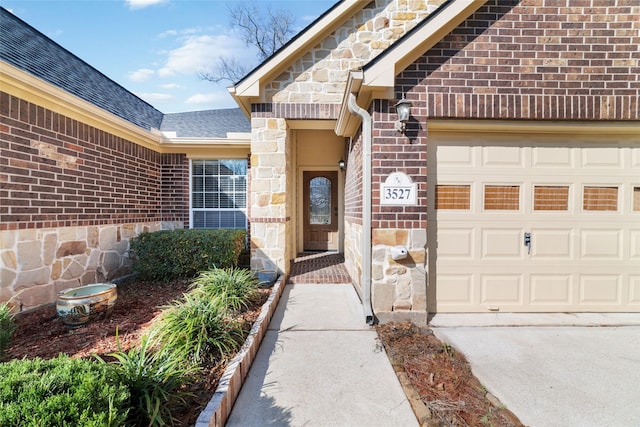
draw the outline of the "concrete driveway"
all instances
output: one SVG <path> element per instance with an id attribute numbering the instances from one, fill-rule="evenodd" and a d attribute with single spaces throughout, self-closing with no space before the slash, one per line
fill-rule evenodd
<path id="1" fill-rule="evenodd" d="M 597 426 L 640 427 L 640 314 L 605 314 L 503 315 L 489 314 L 485 315 L 436 315 L 431 322 L 432 329 L 439 338 L 465 354 L 478 380 L 526 425 L 535 427 L 570 426 Z"/>

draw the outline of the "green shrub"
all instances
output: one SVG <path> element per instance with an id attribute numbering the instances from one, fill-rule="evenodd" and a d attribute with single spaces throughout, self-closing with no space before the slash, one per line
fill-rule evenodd
<path id="1" fill-rule="evenodd" d="M 173 352 L 189 355 L 190 363 L 199 364 L 208 358 L 212 359 L 230 353 L 238 348 L 243 338 L 242 331 L 238 322 L 234 321 L 227 316 L 228 309 L 223 298 L 219 297 L 208 298 L 193 292 L 189 292 L 183 296 L 182 300 L 176 301 L 164 310 L 160 321 L 156 323 L 154 329 L 157 333 L 157 345 Z"/>
<path id="2" fill-rule="evenodd" d="M 125 386 L 112 382 L 107 367 L 88 360 L 74 359 L 62 355 L 57 358 L 49 360 L 36 359 L 12 361 L 0 364 L 0 426 L 7 427 L 76 426 L 123 426 L 127 416 L 127 404 L 129 395 Z"/>
<path id="3" fill-rule="evenodd" d="M 231 268 L 227 269 L 216 269 L 203 272 L 192 282 L 192 292 L 201 296 L 205 299 L 221 298 L 225 306 L 233 312 L 235 312 L 247 307 L 250 303 L 258 294 L 257 286 L 258 282 L 253 273 L 249 270 L 236 268 Z"/>
<path id="4" fill-rule="evenodd" d="M 193 278 L 200 272 L 214 268 L 225 268 L 237 266 L 239 257 L 245 247 L 246 231 L 234 229 L 182 229 L 143 233 L 132 240 L 130 252 L 133 258 L 133 270 L 139 274 L 143 279 L 158 280 L 169 280 L 179 278 Z"/>
<path id="5" fill-rule="evenodd" d="M 5 351 L 8 346 L 14 331 L 16 327 L 13 317 L 10 312 L 10 309 L 8 305 L 3 302 L 0 306 L 0 362 L 4 357 Z"/>
<path id="6" fill-rule="evenodd" d="M 178 403 L 184 403 L 185 392 L 179 389 L 189 383 L 192 374 L 196 372 L 196 368 L 184 364 L 185 356 L 178 353 L 173 353 L 161 348 L 154 352 L 150 345 L 152 340 L 149 335 L 142 336 L 140 347 L 131 348 L 128 352 L 120 351 L 109 355 L 117 360 L 107 365 L 116 379 L 127 387 L 130 396 L 129 403 L 130 410 L 126 425 L 141 426 L 158 426 L 173 424 L 172 411 Z"/>

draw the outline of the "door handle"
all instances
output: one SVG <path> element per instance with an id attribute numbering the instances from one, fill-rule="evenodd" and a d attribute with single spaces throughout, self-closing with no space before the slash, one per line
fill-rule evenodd
<path id="1" fill-rule="evenodd" d="M 531 248 L 531 233 L 529 232 L 525 232 L 524 235 L 524 246 L 528 247 L 527 248 L 527 253 L 530 254 Z"/>

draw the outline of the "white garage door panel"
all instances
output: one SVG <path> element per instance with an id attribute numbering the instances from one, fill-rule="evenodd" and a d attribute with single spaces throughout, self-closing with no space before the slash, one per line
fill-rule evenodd
<path id="1" fill-rule="evenodd" d="M 475 288 L 473 285 L 473 279 L 472 275 L 449 275 L 440 279 L 438 289 L 438 300 L 444 302 L 442 304 L 466 307 L 470 307 L 474 305 L 474 298 L 473 291 Z"/>
<path id="2" fill-rule="evenodd" d="M 573 167 L 574 161 L 574 156 L 571 155 L 571 150 L 567 147 L 534 147 L 532 155 L 532 167 L 562 167 L 566 168 Z"/>
<path id="3" fill-rule="evenodd" d="M 630 280 L 629 293 L 629 303 L 632 305 L 636 305 L 640 306 L 640 276 L 636 276 L 632 275 L 629 280 Z"/>
<path id="4" fill-rule="evenodd" d="M 501 305 L 505 304 L 510 305 L 521 305 L 523 302 L 523 275 L 513 275 L 505 274 L 503 275 L 485 275 L 481 276 L 481 304 L 485 305 L 490 308 L 495 304 Z"/>
<path id="5" fill-rule="evenodd" d="M 618 147 L 598 148 L 590 148 L 589 147 L 581 149 L 582 155 L 583 166 L 589 168 L 609 167 L 618 168 L 622 167 L 622 155 L 621 151 Z"/>
<path id="6" fill-rule="evenodd" d="M 441 229 L 439 233 L 440 238 L 438 244 L 439 257 L 443 258 L 468 259 L 472 258 L 473 254 L 472 253 L 474 245 L 473 233 L 473 229 L 468 228 L 466 229 Z"/>
<path id="7" fill-rule="evenodd" d="M 498 259 L 502 260 L 519 259 L 523 257 L 523 247 L 522 243 L 523 229 L 482 229 L 481 233 L 482 237 L 482 250 L 481 259 L 494 260 Z"/>
<path id="8" fill-rule="evenodd" d="M 638 260 L 640 263 L 640 230 L 630 230 L 630 239 L 629 237 L 630 245 L 630 258 L 634 260 Z"/>
<path id="9" fill-rule="evenodd" d="M 581 234 L 582 247 L 581 254 L 582 258 L 586 260 L 609 259 L 621 259 L 622 255 L 622 241 L 621 236 L 622 232 L 618 230 L 582 229 Z"/>
<path id="10" fill-rule="evenodd" d="M 507 165 L 509 166 L 524 167 L 524 162 L 523 149 L 520 147 L 514 147 L 503 146 L 499 147 L 485 147 L 483 151 L 483 166 L 503 166 Z"/>
<path id="11" fill-rule="evenodd" d="M 583 275 L 580 279 L 580 303 L 588 305 L 616 305 L 622 303 L 621 278 L 619 275 Z"/>
<path id="12" fill-rule="evenodd" d="M 572 259 L 574 255 L 572 235 L 572 229 L 544 229 L 531 227 L 532 236 L 535 236 L 535 244 L 532 244 L 531 255 L 533 259 L 566 260 Z"/>
<path id="13" fill-rule="evenodd" d="M 530 303 L 533 305 L 561 305 L 570 306 L 572 299 L 572 276 L 566 274 L 554 275 L 544 275 L 532 274 L 530 280 L 531 284 Z"/>
<path id="14" fill-rule="evenodd" d="M 437 183 L 431 180 L 429 189 L 434 195 L 436 185 L 465 185 L 470 189 L 469 209 L 433 210 L 436 220 L 430 222 L 438 242 L 429 248 L 436 253 L 430 285 L 434 285 L 437 312 L 467 312 L 640 311 L 640 212 L 633 210 L 633 188 L 640 186 L 640 138 L 628 136 L 577 136 L 485 134 L 460 134 L 432 132 L 430 136 L 431 149 L 430 160 L 435 159 Z M 495 186 L 518 186 L 519 208 L 511 210 L 484 209 L 486 185 Z M 586 209 L 583 200 L 586 187 L 617 187 L 617 211 Z M 566 208 L 549 211 L 544 202 L 534 201 L 534 194 L 546 194 L 543 190 L 535 191 L 536 187 L 560 188 Z M 531 247 L 524 245 L 524 233 L 531 233 Z"/>

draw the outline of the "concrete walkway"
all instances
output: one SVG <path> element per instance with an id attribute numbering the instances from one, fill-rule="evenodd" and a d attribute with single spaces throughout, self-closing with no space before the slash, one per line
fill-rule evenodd
<path id="1" fill-rule="evenodd" d="M 526 425 L 533 427 L 594 427 L 599 426 L 640 427 L 640 329 L 640 314 L 586 314 L 557 314 L 521 315 L 515 314 L 437 315 L 429 323 L 436 336 L 451 345 L 466 356 L 480 382 Z"/>
<path id="2" fill-rule="evenodd" d="M 351 284 L 298 284 L 286 286 L 268 330 L 226 425 L 247 427 L 254 426 L 380 426 L 417 426 L 416 419 L 385 353 L 378 342 L 375 330 L 365 324 L 362 307 Z"/>

